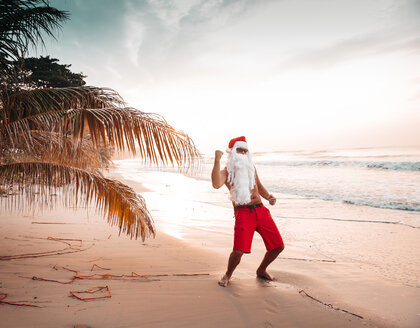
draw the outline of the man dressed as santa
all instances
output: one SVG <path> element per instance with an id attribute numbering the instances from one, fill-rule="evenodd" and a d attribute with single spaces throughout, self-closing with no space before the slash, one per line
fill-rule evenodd
<path id="1" fill-rule="evenodd" d="M 234 243 L 233 250 L 230 255 L 226 272 L 219 282 L 220 286 L 226 287 L 231 279 L 234 270 L 240 262 L 241 258 L 244 253 L 250 253 L 253 236 L 255 231 L 259 233 L 263 240 L 267 251 L 261 263 L 256 272 L 257 277 L 271 281 L 272 277 L 268 274 L 266 270 L 269 264 L 276 259 L 279 254 L 284 250 L 284 244 L 282 238 L 274 222 L 268 209 L 262 204 L 261 197 L 267 200 L 271 206 L 276 203 L 276 198 L 267 191 L 261 183 L 259 179 L 255 168 L 252 162 L 252 157 L 248 149 L 248 145 L 244 136 L 230 140 L 229 144 L 227 168 L 220 170 L 220 160 L 223 155 L 222 151 L 216 149 L 214 166 L 212 172 L 212 183 L 214 188 L 218 189 L 225 184 L 229 190 L 234 209 L 235 218 L 234 239 Z"/>

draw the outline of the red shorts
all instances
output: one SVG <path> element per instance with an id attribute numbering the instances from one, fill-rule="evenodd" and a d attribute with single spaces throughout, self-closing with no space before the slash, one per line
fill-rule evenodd
<path id="1" fill-rule="evenodd" d="M 233 250 L 239 250 L 250 254 L 254 232 L 257 231 L 261 236 L 264 242 L 267 251 L 284 246 L 284 243 L 277 227 L 271 216 L 269 210 L 264 206 L 262 205 L 253 209 L 243 208 L 235 209 L 234 214 L 235 212 L 234 245 Z"/>

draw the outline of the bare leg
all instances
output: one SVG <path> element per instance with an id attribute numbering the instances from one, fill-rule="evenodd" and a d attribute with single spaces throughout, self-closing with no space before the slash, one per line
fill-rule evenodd
<path id="1" fill-rule="evenodd" d="M 242 256 L 244 252 L 239 250 L 235 250 L 231 252 L 228 263 L 228 267 L 226 272 L 225 274 L 218 283 L 220 286 L 225 287 L 227 286 L 235 269 L 240 262 Z"/>
<path id="2" fill-rule="evenodd" d="M 271 250 L 266 252 L 266 253 L 261 263 L 256 272 L 257 276 L 258 277 L 269 281 L 273 280 L 271 276 L 266 272 L 266 270 L 269 264 L 272 263 L 283 250 L 284 246 Z"/>

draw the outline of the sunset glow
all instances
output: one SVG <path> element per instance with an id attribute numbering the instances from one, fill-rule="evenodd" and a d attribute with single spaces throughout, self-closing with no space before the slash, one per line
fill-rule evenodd
<path id="1" fill-rule="evenodd" d="M 47 45 L 52 55 L 87 75 L 87 83 L 115 88 L 125 98 L 129 105 L 144 111 L 158 113 L 190 135 L 203 152 L 212 152 L 214 148 L 224 148 L 227 140 L 234 136 L 246 134 L 251 145 L 259 150 L 345 148 L 358 147 L 419 145 L 420 133 L 416 127 L 419 123 L 420 81 L 416 67 L 420 67 L 418 1 L 321 1 L 316 3 L 309 1 L 241 1 L 228 2 L 170 1 L 165 2 L 149 1 L 97 2 L 91 1 L 53 2 L 57 7 L 72 11 L 72 23 L 63 27 L 60 46 L 53 42 Z M 88 18 L 91 10 L 99 11 L 98 19 Z"/>

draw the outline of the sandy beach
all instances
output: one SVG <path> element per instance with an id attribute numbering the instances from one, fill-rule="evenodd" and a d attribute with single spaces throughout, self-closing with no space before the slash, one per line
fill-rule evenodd
<path id="1" fill-rule="evenodd" d="M 254 1 L 240 0 L 218 1 L 116 1 L 0 0 L 0 328 L 198 328 L 360 328 L 420 328 L 420 77 L 415 69 L 420 63 L 420 1 Z"/>
<path id="2" fill-rule="evenodd" d="M 177 327 L 418 327 L 420 323 L 420 260 L 419 228 L 413 225 L 418 215 L 409 212 L 385 210 L 277 194 L 278 204 L 270 208 L 286 243 L 286 249 L 269 269 L 276 281 L 268 283 L 256 279 L 255 270 L 265 251 L 261 238 L 255 234 L 252 253 L 244 257 L 227 289 L 218 286 L 217 281 L 225 270 L 228 256 L 232 246 L 233 228 L 232 210 L 225 190 L 212 190 L 206 181 L 196 180 L 172 173 L 146 172 L 142 176 L 143 184 L 129 179 L 123 180 L 143 195 L 154 218 L 158 233 L 155 239 L 135 240 L 118 234 L 118 228 L 110 226 L 94 209 L 68 209 L 61 207 L 39 213 L 25 214 L 2 212 L 0 216 L 0 293 L 8 295 L 1 301 L 15 304 L 0 304 L 2 327 Z M 394 223 L 380 223 L 391 216 Z M 121 178 L 117 173 L 110 171 L 113 176 Z M 98 290 L 92 294 L 80 292 Z M 17 306 L 22 304 L 38 306 Z"/>

